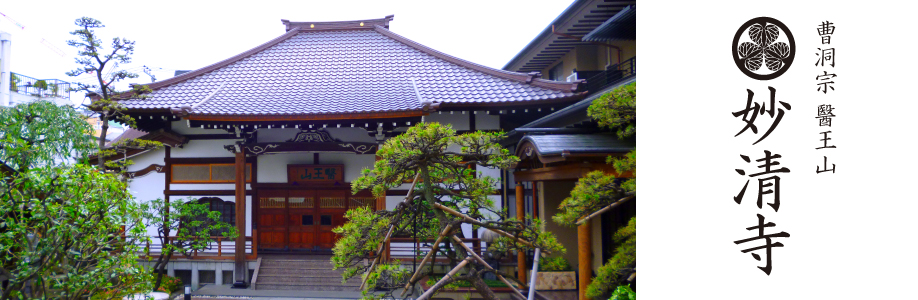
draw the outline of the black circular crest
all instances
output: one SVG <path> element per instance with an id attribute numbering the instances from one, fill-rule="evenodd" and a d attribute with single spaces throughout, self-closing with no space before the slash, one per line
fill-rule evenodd
<path id="1" fill-rule="evenodd" d="M 792 33 L 781 21 L 768 17 L 757 17 L 746 22 L 738 29 L 733 40 L 732 47 L 733 58 L 737 66 L 743 73 L 751 78 L 759 80 L 770 80 L 778 77 L 785 73 L 792 63 L 796 52 L 795 43 Z M 739 42 L 745 33 L 752 42 Z M 787 39 L 787 43 L 778 40 L 783 35 Z"/>

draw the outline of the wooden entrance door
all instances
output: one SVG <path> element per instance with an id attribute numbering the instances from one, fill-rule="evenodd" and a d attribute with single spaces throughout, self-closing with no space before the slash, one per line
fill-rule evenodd
<path id="1" fill-rule="evenodd" d="M 317 192 L 318 203 L 317 216 L 317 229 L 318 239 L 316 247 L 320 249 L 329 249 L 333 248 L 337 238 L 336 234 L 332 232 L 333 228 L 340 226 L 344 224 L 344 214 L 347 208 L 347 197 L 348 191 L 344 190 L 321 190 Z"/>
<path id="2" fill-rule="evenodd" d="M 286 205 L 287 191 L 279 190 L 271 190 L 259 192 L 257 225 L 258 231 L 258 243 L 260 248 L 271 249 L 283 249 L 287 248 L 286 236 L 287 226 L 287 210 Z"/>
<path id="3" fill-rule="evenodd" d="M 343 225 L 345 221 L 344 215 L 347 209 L 363 206 L 373 208 L 376 199 L 366 191 L 353 195 L 347 190 L 259 190 L 257 216 L 259 248 L 271 250 L 331 250 L 338 238 L 332 229 Z"/>
<path id="4" fill-rule="evenodd" d="M 315 196 L 316 192 L 312 190 L 290 190 L 288 200 L 288 240 L 290 249 L 314 249 L 316 241 L 316 225 L 317 221 L 315 216 L 316 212 L 315 205 L 316 200 Z"/>

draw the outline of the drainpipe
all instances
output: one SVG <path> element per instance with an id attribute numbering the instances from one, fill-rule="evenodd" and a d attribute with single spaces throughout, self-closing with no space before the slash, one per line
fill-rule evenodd
<path id="1" fill-rule="evenodd" d="M 10 106 L 11 100 L 10 87 L 11 89 L 10 81 L 11 79 L 10 66 L 11 34 L 4 32 L 0 32 L 0 106 Z"/>

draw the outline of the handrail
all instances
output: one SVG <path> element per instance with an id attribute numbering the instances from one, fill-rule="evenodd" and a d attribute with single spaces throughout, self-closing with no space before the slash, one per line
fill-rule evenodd
<path id="1" fill-rule="evenodd" d="M 57 79 L 39 79 L 12 72 L 11 73 L 9 90 L 14 92 L 27 95 L 34 95 L 42 97 L 50 97 L 69 98 L 71 90 L 71 82 L 69 82 Z"/>
<path id="2" fill-rule="evenodd" d="M 223 252 L 223 243 L 232 241 L 223 236 L 211 236 L 213 242 L 208 245 L 208 247 L 202 250 L 192 250 L 191 259 L 234 259 L 234 248 L 230 247 L 228 253 Z M 245 236 L 246 244 L 244 248 L 247 252 L 252 251 L 245 256 L 249 260 L 258 258 L 257 251 L 258 245 L 257 236 L 257 230 L 253 228 L 251 236 Z M 162 244 L 153 244 L 147 239 L 144 251 L 144 256 L 151 257 L 156 257 L 162 254 Z M 177 236 L 165 236 L 166 242 L 177 238 Z M 159 236 L 150 236 L 156 239 L 162 238 Z M 217 253 L 211 256 L 215 248 Z"/>

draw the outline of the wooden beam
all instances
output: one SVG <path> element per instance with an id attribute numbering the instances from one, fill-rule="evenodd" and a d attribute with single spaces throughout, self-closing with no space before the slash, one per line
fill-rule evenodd
<path id="1" fill-rule="evenodd" d="M 594 171 L 602 171 L 606 174 L 610 174 L 614 175 L 618 178 L 627 178 L 634 177 L 633 172 L 617 173 L 612 165 L 598 162 L 596 163 L 575 163 L 559 166 L 534 169 L 516 172 L 514 172 L 514 179 L 521 181 L 543 181 L 566 180 L 575 180 L 584 177 L 588 173 Z"/>
<path id="2" fill-rule="evenodd" d="M 451 233 L 451 224 L 448 224 L 440 234 L 437 239 L 432 245 L 430 250 L 425 256 L 406 285 L 402 293 L 399 297 L 403 297 L 408 290 L 412 282 L 417 278 L 421 271 L 428 261 L 432 258 L 434 253 L 439 249 L 439 245 L 444 238 Z"/>
<path id="3" fill-rule="evenodd" d="M 521 222 L 525 222 L 524 192 L 524 188 L 520 181 L 516 186 L 516 213 L 517 219 Z M 519 282 L 526 282 L 525 261 L 525 255 L 522 251 L 518 251 L 517 259 L 518 269 L 518 276 Z"/>
<path id="4" fill-rule="evenodd" d="M 579 280 L 578 284 L 579 300 L 589 300 L 586 295 L 586 290 L 591 282 L 592 274 L 592 255 L 591 226 L 591 222 L 588 221 L 578 227 L 578 252 Z"/>
<path id="5" fill-rule="evenodd" d="M 456 242 L 468 252 L 473 257 L 490 270 L 497 271 L 492 267 L 482 258 L 478 254 L 473 251 L 466 245 L 457 237 L 453 234 L 452 239 Z M 495 273 L 496 276 L 519 296 L 525 298 L 525 296 L 520 292 L 507 280 L 503 276 L 499 274 Z"/>
<path id="6" fill-rule="evenodd" d="M 247 276 L 248 270 L 245 255 L 245 224 L 246 218 L 245 199 L 246 195 L 245 182 L 245 151 L 243 150 L 236 153 L 235 166 L 235 190 L 236 226 L 238 233 L 235 243 L 235 273 L 233 287 L 239 288 L 243 288 L 247 287 Z"/>
<path id="7" fill-rule="evenodd" d="M 489 228 L 487 224 L 476 220 L 461 213 L 438 203 L 434 203 L 433 206 L 439 209 L 443 210 L 448 213 L 463 219 L 463 221 L 471 224 L 484 227 L 498 234 L 508 238 L 518 243 L 531 247 L 536 248 L 533 244 L 529 242 L 516 237 L 502 230 L 494 228 Z M 550 254 L 550 251 L 546 251 L 545 250 L 546 254 Z"/>
<path id="8" fill-rule="evenodd" d="M 635 198 L 636 197 L 632 195 L 621 199 L 585 217 L 575 224 L 579 226 L 588 221 L 592 218 L 605 212 L 623 203 Z"/>
<path id="9" fill-rule="evenodd" d="M 432 286 L 420 296 L 416 300 L 424 300 L 428 299 L 435 293 L 437 289 L 441 288 L 444 284 L 445 281 L 452 277 L 469 262 L 473 258 L 469 257 L 459 263 L 455 268 L 454 268 L 449 272 L 440 280 Z"/>

